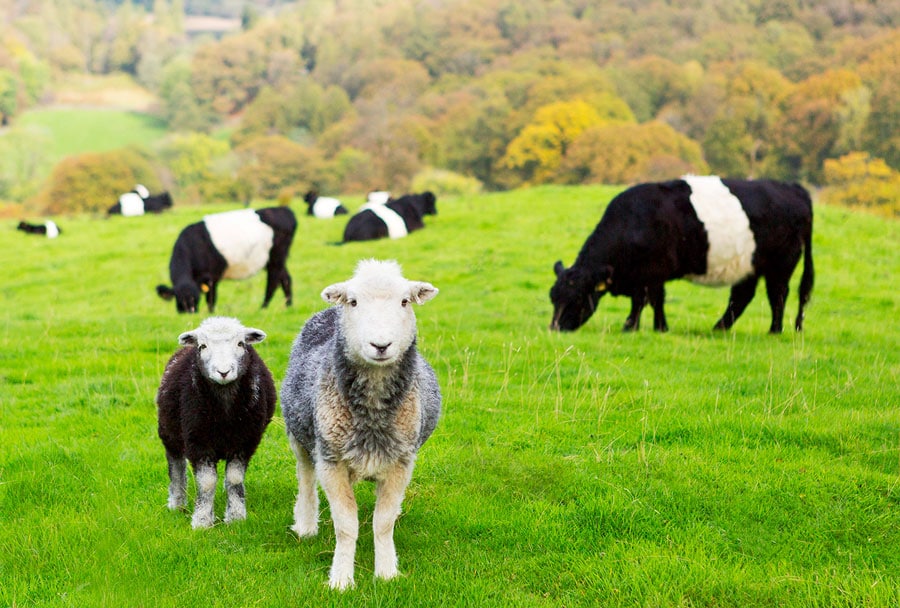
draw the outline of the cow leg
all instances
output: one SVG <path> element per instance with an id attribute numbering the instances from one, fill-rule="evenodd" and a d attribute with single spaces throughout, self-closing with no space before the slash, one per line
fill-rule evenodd
<path id="1" fill-rule="evenodd" d="M 286 298 L 286 306 L 292 306 L 292 279 L 289 273 L 285 267 L 281 275 L 281 286 Z"/>
<path id="2" fill-rule="evenodd" d="M 217 298 L 217 283 L 213 282 L 212 281 L 206 294 L 206 301 L 208 308 L 209 313 L 213 313 Z"/>
<path id="3" fill-rule="evenodd" d="M 280 281 L 280 272 L 270 266 L 267 270 L 267 280 L 264 300 L 262 304 L 262 308 L 266 308 L 269 304 Z"/>
<path id="4" fill-rule="evenodd" d="M 783 317 L 786 303 L 789 291 L 789 277 L 768 275 L 765 277 L 767 294 L 771 309 L 772 319 L 769 333 L 774 334 L 782 333 L 783 327 Z"/>
<path id="5" fill-rule="evenodd" d="M 639 288 L 637 292 L 632 297 L 632 306 L 623 328 L 623 331 L 636 331 L 639 329 L 640 317 L 641 313 L 647 302 L 647 288 Z"/>
<path id="6" fill-rule="evenodd" d="M 753 275 L 736 284 L 732 287 L 728 305 L 724 314 L 714 327 L 717 330 L 725 330 L 730 329 L 746 308 L 753 298 L 759 277 L 757 275 Z"/>
<path id="7" fill-rule="evenodd" d="M 654 330 L 661 332 L 669 331 L 665 316 L 664 308 L 665 292 L 664 285 L 658 285 L 648 288 L 648 292 L 649 302 L 654 311 Z"/>

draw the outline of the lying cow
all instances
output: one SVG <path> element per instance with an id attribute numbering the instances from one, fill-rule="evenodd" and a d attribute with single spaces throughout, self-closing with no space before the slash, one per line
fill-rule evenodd
<path id="1" fill-rule="evenodd" d="M 770 333 L 780 333 L 791 276 L 803 252 L 804 259 L 795 329 L 801 331 L 806 306 L 815 280 L 811 247 L 812 227 L 812 204 L 809 194 L 801 185 L 764 180 L 737 180 L 690 176 L 678 180 L 637 185 L 614 197 L 593 233 L 589 236 L 572 267 L 565 269 L 560 261 L 554 265 L 557 279 L 549 294 L 554 307 L 551 329 L 569 331 L 577 329 L 591 316 L 604 292 L 631 297 L 632 305 L 623 330 L 638 330 L 641 311 L 648 302 L 654 311 L 654 330 L 665 332 L 668 328 L 664 312 L 664 282 L 680 278 L 711 286 L 731 286 L 731 295 L 725 312 L 714 329 L 729 329 L 752 300 L 759 278 L 764 276 L 772 315 Z"/>
<path id="2" fill-rule="evenodd" d="M 53 221 L 49 220 L 43 224 L 31 224 L 21 220 L 16 229 L 29 234 L 37 234 L 46 236 L 48 238 L 56 238 L 61 234 L 62 230 Z"/>
<path id="3" fill-rule="evenodd" d="M 346 225 L 343 237 L 343 242 L 373 240 L 388 237 L 393 239 L 405 237 L 409 232 L 424 228 L 423 215 L 437 215 L 435 195 L 427 191 L 420 194 L 407 194 L 384 204 L 368 203 L 352 216 Z"/>
<path id="4" fill-rule="evenodd" d="M 307 215 L 322 219 L 327 219 L 332 218 L 337 215 L 344 215 L 348 214 L 348 210 L 342 205 L 338 199 L 330 197 L 322 197 L 314 190 L 309 190 L 304 197 L 304 200 L 308 206 Z"/>
<path id="5" fill-rule="evenodd" d="M 267 271 L 267 282 L 263 306 L 267 307 L 279 284 L 284 292 L 287 306 L 292 304 L 291 277 L 285 265 L 297 225 L 295 215 L 288 207 L 273 207 L 257 210 L 247 209 L 207 215 L 202 221 L 186 226 L 175 241 L 169 267 L 172 286 L 157 285 L 157 294 L 165 300 L 175 298 L 178 312 L 197 312 L 201 293 L 205 293 L 206 302 L 210 313 L 214 311 L 218 282 L 222 279 L 242 279 L 252 277 L 264 267 Z"/>
<path id="6" fill-rule="evenodd" d="M 173 206 L 173 202 L 169 193 L 165 192 L 155 195 L 151 195 L 144 185 L 138 184 L 133 191 L 121 195 L 116 203 L 107 210 L 107 215 L 120 214 L 126 217 L 131 217 L 143 215 L 146 213 L 159 213 Z"/>

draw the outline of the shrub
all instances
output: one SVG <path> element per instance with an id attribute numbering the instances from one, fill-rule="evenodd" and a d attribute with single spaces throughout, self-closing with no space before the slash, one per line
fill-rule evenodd
<path id="1" fill-rule="evenodd" d="M 109 152 L 87 153 L 67 157 L 55 166 L 45 186 L 37 196 L 33 204 L 45 213 L 54 215 L 87 212 L 103 212 L 118 200 L 119 195 L 132 189 L 136 183 L 144 183 L 152 192 L 160 188 L 156 173 L 148 158 L 137 149 L 127 148 Z"/>
<path id="2" fill-rule="evenodd" d="M 437 197 L 450 196 L 463 196 L 479 194 L 482 190 L 482 184 L 478 179 L 443 169 L 428 168 L 420 172 L 413 177 L 410 188 L 414 192 L 432 191 Z"/>
<path id="3" fill-rule="evenodd" d="M 872 158 L 865 152 L 854 152 L 835 159 L 824 160 L 824 175 L 827 186 L 823 193 L 823 200 L 828 203 L 853 208 L 861 208 L 888 217 L 900 217 L 900 199 L 896 196 L 900 189 L 900 172 L 894 170 L 881 159 Z"/>

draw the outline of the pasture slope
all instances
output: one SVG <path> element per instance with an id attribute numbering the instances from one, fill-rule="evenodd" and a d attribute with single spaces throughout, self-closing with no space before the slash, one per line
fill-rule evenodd
<path id="1" fill-rule="evenodd" d="M 348 278 L 358 258 L 399 259 L 407 277 L 432 281 L 442 292 L 418 311 L 420 348 L 436 369 L 444 392 L 444 416 L 419 459 L 395 534 L 403 577 L 389 582 L 374 582 L 371 525 L 373 492 L 369 483 L 358 486 L 361 521 L 356 590 L 339 596 L 325 587 L 335 540 L 325 501 L 319 537 L 301 542 L 290 533 L 296 482 L 279 409 L 247 474 L 248 521 L 191 531 L 188 513 L 166 511 L 166 463 L 155 429 L 154 391 L 180 332 L 196 326 L 204 315 L 180 316 L 153 292 L 166 279 L 169 251 L 181 227 L 210 211 L 232 207 L 180 208 L 157 217 L 59 219 L 65 233 L 54 241 L 22 235 L 8 221 L 0 246 L 0 570 L 0 606 L 608 606 L 820 606 L 885 607 L 900 605 L 900 360 L 898 294 L 900 223 L 817 206 L 814 232 L 817 280 L 803 335 L 767 336 L 769 313 L 763 288 L 730 334 L 709 331 L 726 304 L 727 292 L 679 283 L 669 285 L 669 334 L 621 333 L 629 302 L 605 297 L 597 314 L 576 334 L 551 334 L 548 292 L 557 258 L 569 265 L 617 188 L 543 187 L 439 202 L 439 215 L 406 239 L 335 246 L 346 220 L 312 220 L 295 204 L 301 224 L 289 261 L 296 305 L 286 310 L 279 293 L 268 310 L 260 310 L 264 277 L 221 284 L 218 311 L 269 333 L 259 351 L 281 384 L 293 337 L 310 314 L 325 307 L 318 294 L 325 285 Z M 788 316 L 795 314 L 798 271 L 793 278 Z M 216 513 L 221 519 L 224 502 L 220 487 Z"/>

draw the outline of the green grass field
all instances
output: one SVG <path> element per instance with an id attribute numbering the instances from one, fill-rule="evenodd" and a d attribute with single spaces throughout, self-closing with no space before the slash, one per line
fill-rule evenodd
<path id="1" fill-rule="evenodd" d="M 111 151 L 132 144 L 149 144 L 163 137 L 166 133 L 166 126 L 161 120 L 145 113 L 125 110 L 112 110 L 105 108 L 47 108 L 31 110 L 25 113 L 17 120 L 19 124 L 37 127 L 45 131 L 50 135 L 51 147 L 46 152 L 50 160 L 54 163 L 66 156 L 78 153 Z"/>
<path id="2" fill-rule="evenodd" d="M 403 577 L 392 581 L 373 581 L 372 485 L 357 486 L 361 521 L 355 590 L 339 595 L 325 585 L 335 540 L 325 500 L 319 537 L 300 541 L 289 530 L 296 487 L 293 463 L 279 411 L 247 473 L 248 521 L 194 532 L 188 513 L 166 510 L 166 462 L 155 428 L 154 392 L 180 332 L 196 326 L 204 316 L 177 316 L 172 303 L 159 300 L 153 287 L 167 278 L 170 248 L 180 229 L 210 209 L 181 208 L 157 217 L 59 219 L 64 234 L 54 241 L 21 235 L 10 221 L 0 244 L 0 545 L 0 606 L 526 606 L 887 607 L 900 605 L 900 311 L 898 293 L 900 224 L 832 208 L 816 208 L 814 248 L 818 278 L 803 334 L 766 335 L 770 317 L 763 288 L 730 334 L 709 331 L 727 304 L 727 292 L 673 282 L 668 289 L 669 334 L 654 334 L 648 310 L 640 333 L 620 333 L 630 303 L 607 296 L 592 319 L 576 334 L 549 333 L 552 262 L 570 263 L 616 189 L 603 187 L 546 187 L 438 202 L 440 214 L 406 239 L 335 247 L 345 223 L 302 217 L 290 260 L 296 304 L 287 310 L 279 291 L 270 309 L 260 310 L 265 277 L 220 285 L 218 311 L 269 332 L 258 350 L 281 383 L 293 337 L 309 315 L 325 306 L 318 294 L 324 286 L 349 276 L 358 258 L 397 258 L 410 278 L 432 281 L 442 292 L 418 311 L 420 348 L 436 369 L 444 394 L 443 420 L 421 452 L 395 535 Z M 787 317 L 796 313 L 797 270 Z M 220 487 L 216 514 L 225 509 Z"/>

